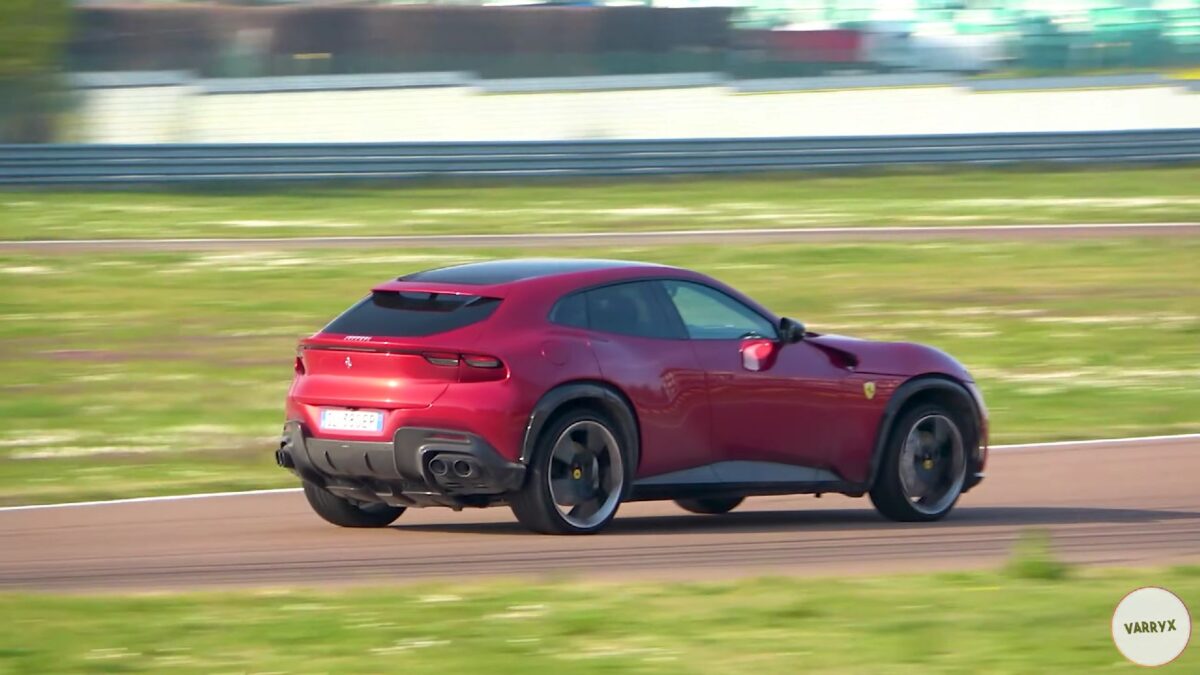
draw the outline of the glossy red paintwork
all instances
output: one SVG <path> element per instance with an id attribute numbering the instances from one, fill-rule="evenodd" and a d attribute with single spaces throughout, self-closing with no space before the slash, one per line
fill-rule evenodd
<path id="1" fill-rule="evenodd" d="M 319 333 L 301 343 L 305 372 L 296 375 L 288 395 L 287 416 L 316 431 L 320 407 L 356 407 L 385 411 L 382 432 L 316 432 L 324 438 L 388 441 L 399 426 L 418 426 L 467 431 L 480 435 L 510 461 L 519 459 L 529 418 L 539 398 L 558 385 L 578 381 L 600 381 L 618 388 L 633 404 L 641 433 L 641 459 L 636 475 L 645 477 L 725 460 L 761 460 L 830 469 L 847 481 L 864 481 L 885 405 L 898 386 L 911 377 L 935 372 L 968 383 L 970 377 L 958 362 L 936 350 L 918 345 L 871 342 L 838 336 L 810 336 L 798 343 L 757 347 L 765 367 L 755 373 L 743 367 L 742 340 L 665 340 L 610 334 L 549 323 L 547 316 L 556 300 L 574 290 L 622 280 L 675 277 L 707 284 L 738 298 L 778 324 L 778 317 L 729 286 L 689 270 L 645 264 L 567 273 L 487 286 L 392 281 L 377 289 L 438 291 L 505 298 L 488 320 L 427 338 L 396 339 Z M 464 366 L 433 366 L 421 355 L 427 352 L 492 355 L 505 364 L 489 381 L 472 381 Z"/>
<path id="2" fill-rule="evenodd" d="M 619 384 L 635 407 L 641 428 L 642 454 L 639 475 L 653 475 L 708 464 L 721 458 L 713 452 L 706 373 L 687 340 L 667 340 L 595 334 L 589 340 L 598 362 L 602 379 Z"/>

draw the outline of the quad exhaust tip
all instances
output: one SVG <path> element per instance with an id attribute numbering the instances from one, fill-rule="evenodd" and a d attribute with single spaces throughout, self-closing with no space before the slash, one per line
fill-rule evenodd
<path id="1" fill-rule="evenodd" d="M 429 468 L 432 473 L 437 476 L 443 476 L 447 475 L 449 468 L 446 462 L 441 459 L 436 458 L 429 461 Z"/>
<path id="2" fill-rule="evenodd" d="M 474 462 L 466 459 L 446 459 L 442 457 L 435 457 L 429 461 L 428 466 L 430 473 L 439 478 L 444 478 L 452 476 L 459 478 L 470 478 L 478 476 L 480 472 Z"/>
<path id="3" fill-rule="evenodd" d="M 295 463 L 289 451 L 281 449 L 276 451 L 275 458 L 278 466 L 289 469 L 295 468 Z"/>

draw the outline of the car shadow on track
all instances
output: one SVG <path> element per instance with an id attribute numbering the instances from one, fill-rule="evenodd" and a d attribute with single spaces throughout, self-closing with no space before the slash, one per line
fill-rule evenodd
<path id="1" fill-rule="evenodd" d="M 1190 520 L 1200 522 L 1200 512 L 1141 509 L 1084 507 L 986 506 L 982 507 L 959 507 L 944 520 L 934 523 L 898 523 L 887 521 L 870 509 L 837 509 L 748 511 L 717 515 L 697 515 L 691 514 L 643 516 L 619 514 L 604 532 L 613 534 L 644 535 L 715 533 L 742 533 L 796 531 L 812 532 L 835 531 L 881 531 L 911 528 L 944 528 L 965 527 L 976 528 L 1081 524 L 1149 523 L 1171 520 Z M 398 523 L 391 528 L 398 531 L 411 531 L 509 535 L 529 533 L 516 521 L 505 522 L 416 524 L 408 525 Z"/>

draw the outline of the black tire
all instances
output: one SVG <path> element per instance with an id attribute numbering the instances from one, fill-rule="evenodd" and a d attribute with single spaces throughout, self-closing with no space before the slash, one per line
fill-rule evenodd
<path id="1" fill-rule="evenodd" d="M 966 441 L 965 426 L 956 412 L 937 404 L 930 403 L 919 405 L 904 413 L 894 426 L 884 449 L 885 453 L 874 484 L 869 494 L 872 502 L 880 514 L 891 520 L 903 522 L 926 522 L 939 520 L 947 515 L 956 504 L 966 480 L 968 450 Z M 932 419 L 939 427 L 944 419 L 954 431 L 948 433 L 949 445 L 932 440 L 927 444 L 931 448 L 922 464 L 925 470 L 932 472 L 934 467 L 945 474 L 934 474 L 926 481 L 917 481 L 921 485 L 943 486 L 941 490 L 930 488 L 931 493 L 941 495 L 937 498 L 911 494 L 912 490 L 906 488 L 901 468 L 910 434 L 919 434 L 913 464 L 927 448 L 925 439 L 934 439 L 937 434 L 926 427 Z M 922 470 L 914 466 L 910 471 L 911 476 Z M 957 450 L 952 446 L 957 441 Z"/>
<path id="2" fill-rule="evenodd" d="M 593 534 L 602 530 L 614 517 L 631 481 L 632 469 L 628 447 L 631 442 L 631 434 L 619 427 L 606 413 L 589 408 L 581 408 L 567 411 L 547 427 L 539 437 L 521 489 L 510 495 L 509 504 L 519 522 L 532 531 L 545 534 Z M 594 499 L 602 505 L 590 516 L 595 522 L 580 522 L 582 516 L 572 522 L 570 514 L 564 515 L 560 509 L 570 506 L 557 504 L 551 486 L 555 448 L 567 433 L 590 433 L 583 430 L 597 430 L 601 427 L 606 431 L 604 456 L 614 455 L 621 465 L 616 468 L 612 459 L 606 460 L 607 464 L 597 461 L 592 469 L 597 477 L 596 493 L 603 492 L 604 497 Z M 604 477 L 608 477 L 608 490 L 598 489 Z M 615 442 L 616 448 L 607 448 L 608 441 Z M 559 471 L 570 464 L 560 461 Z M 617 477 L 621 481 L 619 486 L 613 482 Z M 566 477 L 560 476 L 559 481 L 565 481 Z"/>
<path id="3" fill-rule="evenodd" d="M 706 497 L 690 499 L 679 499 L 674 502 L 683 509 L 692 513 L 710 515 L 718 515 L 730 512 L 744 501 L 744 497 Z"/>
<path id="4" fill-rule="evenodd" d="M 319 516 L 328 522 L 342 527 L 355 528 L 380 528 L 391 524 L 405 511 L 405 507 L 393 507 L 382 503 L 358 505 L 335 495 L 328 491 L 312 483 L 305 481 L 303 487 L 305 495 L 310 505 Z"/>

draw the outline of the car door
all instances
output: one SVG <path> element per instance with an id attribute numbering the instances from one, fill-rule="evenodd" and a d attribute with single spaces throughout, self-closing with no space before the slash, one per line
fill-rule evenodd
<path id="1" fill-rule="evenodd" d="M 707 464 L 712 461 L 706 379 L 690 343 L 683 335 L 658 287 L 651 281 L 635 281 L 606 285 L 583 292 L 591 344 L 603 377 L 618 386 L 631 400 L 638 416 L 641 438 L 641 459 L 637 477 L 646 477 Z"/>
<path id="2" fill-rule="evenodd" d="M 706 371 L 711 413 L 713 453 L 724 461 L 763 462 L 826 469 L 840 446 L 837 403 L 848 373 L 831 362 L 826 353 L 804 342 L 780 345 L 775 321 L 717 288 L 693 281 L 662 280 L 664 291 L 684 326 L 700 364 Z M 759 371 L 748 370 L 741 349 L 749 341 L 764 343 L 769 340 L 775 344 L 761 344 L 770 349 L 771 358 Z M 767 465 L 755 468 L 742 465 L 739 479 L 756 482 L 758 473 L 765 482 L 784 480 Z"/>

